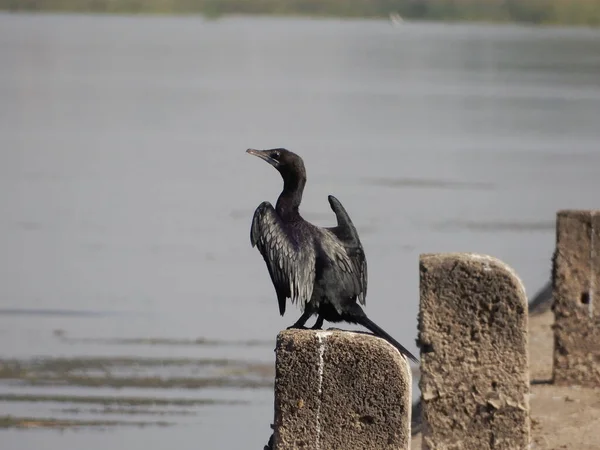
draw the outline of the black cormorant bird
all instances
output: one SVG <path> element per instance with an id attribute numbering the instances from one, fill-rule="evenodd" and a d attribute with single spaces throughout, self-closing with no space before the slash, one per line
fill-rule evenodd
<path id="1" fill-rule="evenodd" d="M 284 315 L 287 297 L 302 307 L 303 313 L 296 323 L 288 328 L 305 328 L 304 324 L 313 314 L 317 314 L 317 319 L 312 329 L 321 329 L 324 320 L 331 322 L 346 322 L 363 325 L 377 336 L 385 339 L 414 362 L 419 362 L 411 353 L 386 332 L 368 318 L 359 304 L 365 305 L 367 288 L 367 261 L 357 231 L 342 204 L 333 195 L 328 197 L 330 205 L 337 218 L 337 226 L 330 228 L 317 227 L 303 219 L 298 211 L 306 181 L 306 172 L 302 158 L 289 150 L 279 148 L 267 150 L 248 149 L 247 153 L 257 156 L 275 167 L 283 177 L 284 185 L 275 207 L 267 201 L 260 204 L 254 214 L 251 229 L 251 245 L 257 247 L 265 261 L 277 294 L 280 314 Z"/>

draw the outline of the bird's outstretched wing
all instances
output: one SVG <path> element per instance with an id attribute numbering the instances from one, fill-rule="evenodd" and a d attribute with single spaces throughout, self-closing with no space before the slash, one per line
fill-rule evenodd
<path id="1" fill-rule="evenodd" d="M 286 299 L 290 298 L 293 303 L 298 302 L 302 308 L 310 301 L 312 294 L 315 278 L 315 268 L 316 254 L 313 245 L 301 245 L 292 238 L 286 231 L 280 218 L 270 202 L 262 202 L 254 213 L 251 229 L 251 246 L 256 246 L 264 258 L 277 294 L 280 314 L 284 315 L 286 304 Z"/>
<path id="2" fill-rule="evenodd" d="M 343 245 L 345 250 L 351 261 L 353 275 L 357 284 L 357 291 L 356 293 L 359 303 L 366 305 L 367 282 L 368 281 L 367 272 L 367 263 L 363 248 L 356 230 L 347 212 L 338 199 L 331 195 L 328 198 L 331 208 L 337 217 L 338 227 L 328 228 L 340 241 Z"/>

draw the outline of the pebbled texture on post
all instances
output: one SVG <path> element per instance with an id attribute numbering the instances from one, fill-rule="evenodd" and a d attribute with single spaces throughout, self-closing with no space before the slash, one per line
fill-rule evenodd
<path id="1" fill-rule="evenodd" d="M 553 270 L 553 309 L 555 317 L 554 332 L 554 353 L 553 376 L 554 383 L 562 385 L 578 385 L 592 387 L 600 387 L 600 211 L 559 211 L 557 215 L 556 241 Z"/>
<path id="2" fill-rule="evenodd" d="M 527 449 L 530 443 L 527 298 L 521 281 L 512 269 L 496 258 L 468 253 L 422 254 L 420 260 L 420 289 L 419 344 L 421 351 L 421 375 L 420 384 L 423 407 L 423 449 L 485 450 L 490 449 Z"/>
<path id="3" fill-rule="evenodd" d="M 357 449 L 390 450 L 410 449 L 411 397 L 411 372 L 408 362 L 394 347 L 382 339 L 365 333 L 337 331 L 287 330 L 279 333 L 277 341 L 276 357 L 274 445 L 275 450 L 307 449 L 316 450 L 342 449 L 347 450 Z"/>

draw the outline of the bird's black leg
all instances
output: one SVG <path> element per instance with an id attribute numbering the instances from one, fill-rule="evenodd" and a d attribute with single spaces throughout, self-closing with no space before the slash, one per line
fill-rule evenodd
<path id="1" fill-rule="evenodd" d="M 321 330 L 323 325 L 324 319 L 322 315 L 319 315 L 316 322 L 315 323 L 311 328 L 313 330 Z"/>
<path id="2" fill-rule="evenodd" d="M 291 326 L 286 329 L 308 329 L 304 325 L 313 313 L 312 311 L 311 311 L 307 308 L 298 320 Z"/>

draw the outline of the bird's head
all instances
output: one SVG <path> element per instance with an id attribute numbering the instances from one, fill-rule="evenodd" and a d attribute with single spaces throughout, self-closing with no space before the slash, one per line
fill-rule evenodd
<path id="1" fill-rule="evenodd" d="M 248 149 L 246 153 L 259 157 L 270 164 L 279 171 L 284 181 L 301 178 L 302 179 L 306 178 L 305 168 L 302 158 L 296 154 L 284 148 L 277 148 L 275 149 L 262 150 Z"/>

